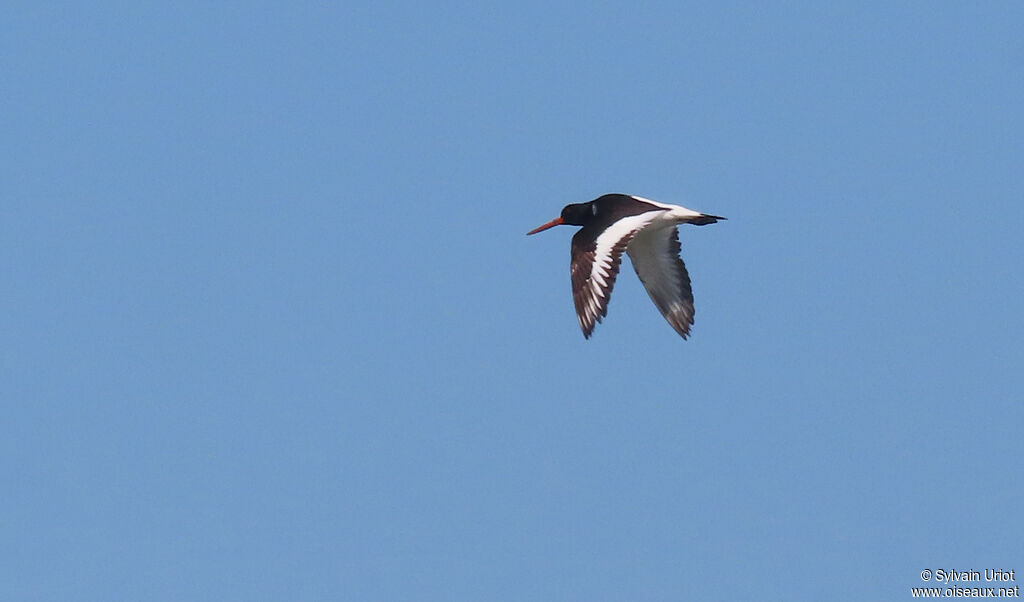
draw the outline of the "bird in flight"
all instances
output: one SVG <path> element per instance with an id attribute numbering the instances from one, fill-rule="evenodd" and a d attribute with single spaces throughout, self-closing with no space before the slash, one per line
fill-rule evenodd
<path id="1" fill-rule="evenodd" d="M 660 203 L 636 196 L 621 194 L 606 194 L 594 200 L 565 206 L 559 217 L 527 233 L 531 235 L 558 225 L 583 226 L 573 236 L 571 244 L 571 283 L 577 317 L 585 338 L 589 339 L 595 327 L 607 314 L 608 302 L 618 273 L 623 250 L 629 255 L 635 271 L 655 305 L 675 331 L 686 340 L 694 321 L 694 308 L 690 277 L 681 258 L 677 224 L 708 225 L 727 218 L 700 213 L 680 206 Z"/>

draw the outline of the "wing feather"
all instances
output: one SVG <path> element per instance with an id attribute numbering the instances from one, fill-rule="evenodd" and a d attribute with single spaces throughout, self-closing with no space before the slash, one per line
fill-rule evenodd
<path id="1" fill-rule="evenodd" d="M 578 320 L 585 338 L 589 338 L 596 326 L 607 314 L 609 300 L 620 266 L 622 254 L 637 234 L 655 219 L 661 211 L 652 211 L 622 218 L 603 229 L 586 226 L 573 235 L 571 250 L 571 280 L 574 303 Z"/>
<path id="2" fill-rule="evenodd" d="M 694 322 L 694 304 L 690 278 L 685 265 L 680 256 L 681 246 L 679 242 L 677 227 L 673 226 L 662 228 L 649 228 L 635 235 L 626 249 L 637 274 L 655 305 L 672 327 L 685 339 L 689 336 L 690 328 Z"/>

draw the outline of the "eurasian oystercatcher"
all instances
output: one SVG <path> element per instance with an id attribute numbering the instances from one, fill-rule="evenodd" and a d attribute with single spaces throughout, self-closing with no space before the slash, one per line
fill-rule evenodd
<path id="1" fill-rule="evenodd" d="M 660 203 L 636 196 L 621 194 L 606 194 L 590 202 L 571 204 L 564 207 L 559 217 L 527 233 L 531 235 L 558 225 L 583 226 L 571 239 L 571 281 L 576 313 L 585 338 L 589 339 L 595 327 L 607 314 L 608 301 L 618 273 L 623 250 L 629 255 L 635 270 L 653 302 L 671 326 L 685 339 L 689 336 L 691 326 L 694 322 L 694 306 L 690 279 L 686 268 L 679 254 L 681 249 L 676 226 L 680 224 L 707 225 L 727 218 L 700 213 L 680 206 Z"/>

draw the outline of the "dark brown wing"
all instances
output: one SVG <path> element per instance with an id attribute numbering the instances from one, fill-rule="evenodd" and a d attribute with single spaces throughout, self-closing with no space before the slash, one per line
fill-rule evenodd
<path id="1" fill-rule="evenodd" d="M 608 303 L 620 266 L 622 254 L 636 234 L 657 217 L 660 212 L 653 211 L 620 219 L 606 228 L 600 230 L 590 227 L 584 227 L 573 236 L 571 248 L 571 282 L 576 313 L 585 338 L 590 338 L 596 325 L 607 315 Z"/>

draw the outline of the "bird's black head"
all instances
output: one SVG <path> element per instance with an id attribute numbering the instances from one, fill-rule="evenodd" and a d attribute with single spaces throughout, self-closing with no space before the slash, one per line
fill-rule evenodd
<path id="1" fill-rule="evenodd" d="M 571 204 L 564 207 L 559 217 L 527 233 L 529 235 L 543 231 L 558 225 L 574 225 L 581 226 L 585 225 L 597 215 L 597 206 L 594 201 L 585 203 Z"/>
<path id="2" fill-rule="evenodd" d="M 589 202 L 570 204 L 563 208 L 560 218 L 563 224 L 570 225 L 583 226 L 593 219 L 596 214 L 597 207 L 594 201 Z"/>

